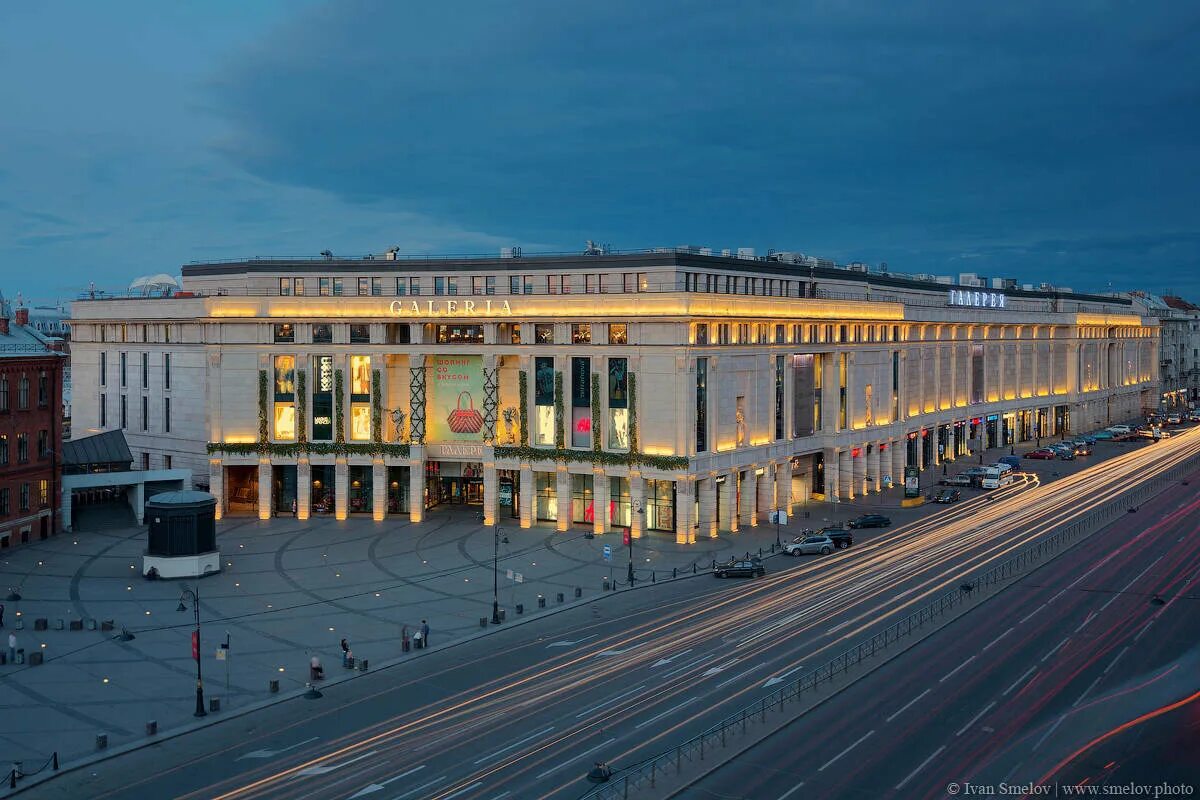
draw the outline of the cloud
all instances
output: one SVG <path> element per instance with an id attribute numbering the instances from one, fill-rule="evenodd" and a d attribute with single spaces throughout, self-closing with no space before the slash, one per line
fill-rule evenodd
<path id="1" fill-rule="evenodd" d="M 29 248 L 68 243 L 93 241 L 111 236 L 111 231 L 104 230 L 102 231 L 78 231 L 65 233 L 33 235 L 21 237 L 15 240 L 15 246 Z"/>

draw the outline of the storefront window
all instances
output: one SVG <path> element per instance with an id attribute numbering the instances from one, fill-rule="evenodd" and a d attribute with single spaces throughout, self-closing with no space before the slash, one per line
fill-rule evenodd
<path id="1" fill-rule="evenodd" d="M 537 519 L 555 521 L 557 517 L 556 473 L 535 473 L 535 511 Z"/>
<path id="2" fill-rule="evenodd" d="M 616 450 L 628 450 L 629 444 L 628 374 L 626 358 L 609 358 L 608 363 L 608 396 L 609 418 L 608 448 Z"/>
<path id="3" fill-rule="evenodd" d="M 297 494 L 296 490 L 297 484 L 297 467 L 293 465 L 277 465 L 272 467 L 273 481 L 274 509 L 276 513 L 290 514 L 296 511 Z"/>
<path id="4" fill-rule="evenodd" d="M 295 357 L 290 355 L 274 356 L 274 394 L 273 417 L 273 435 L 276 440 L 285 441 L 296 440 L 295 388 Z"/>
<path id="5" fill-rule="evenodd" d="M 369 356 L 351 356 L 350 363 L 352 379 L 351 386 L 351 394 L 369 398 L 371 390 L 371 365 Z"/>
<path id="6" fill-rule="evenodd" d="M 594 519 L 593 486 L 593 479 L 591 475 L 571 475 L 572 492 L 571 497 L 571 516 L 572 522 L 581 523 L 592 523 Z"/>
<path id="7" fill-rule="evenodd" d="M 608 343 L 611 345 L 623 345 L 627 344 L 627 324 L 623 323 L 614 323 L 609 325 L 609 332 Z"/>
<path id="8" fill-rule="evenodd" d="M 351 513 L 370 513 L 372 509 L 372 468 L 368 466 L 357 466 L 351 465 L 349 471 L 348 509 Z"/>
<path id="9" fill-rule="evenodd" d="M 571 359 L 571 447 L 586 448 L 591 446 L 592 427 L 591 412 L 590 359 L 585 357 L 576 357 Z"/>
<path id="10" fill-rule="evenodd" d="M 675 489 L 673 481 L 659 480 L 646 480 L 646 524 L 649 529 L 653 530 L 674 531 L 674 517 Z"/>
<path id="11" fill-rule="evenodd" d="M 334 513 L 335 469 L 334 465 L 311 465 L 311 509 L 313 513 Z"/>
<path id="12" fill-rule="evenodd" d="M 275 394 L 279 400 L 278 395 L 294 395 L 295 387 L 295 357 L 290 355 L 280 355 L 274 357 L 274 372 Z"/>
<path id="13" fill-rule="evenodd" d="M 535 361 L 535 397 L 534 444 L 544 446 L 552 446 L 556 443 L 554 396 L 555 373 L 552 357 L 537 357 Z"/>
<path id="14" fill-rule="evenodd" d="M 371 409 L 369 404 L 363 403 L 351 403 L 350 423 L 351 427 L 350 436 L 351 441 L 369 441 L 371 436 Z"/>
<path id="15" fill-rule="evenodd" d="M 296 439 L 296 419 L 294 403 L 275 402 L 274 407 L 274 439 L 281 441 L 290 441 Z"/>
<path id="16" fill-rule="evenodd" d="M 408 499 L 409 477 L 409 467 L 389 466 L 387 470 L 388 487 L 387 492 L 387 510 L 389 514 L 405 513 L 409 511 Z"/>
<path id="17" fill-rule="evenodd" d="M 618 477 L 610 477 L 609 501 L 610 525 L 614 527 L 629 527 L 631 523 L 631 506 L 630 487 L 628 478 Z"/>
<path id="18" fill-rule="evenodd" d="M 312 427 L 312 440 L 317 441 L 329 441 L 333 439 L 333 391 L 334 385 L 332 356 L 315 356 L 313 360 Z"/>

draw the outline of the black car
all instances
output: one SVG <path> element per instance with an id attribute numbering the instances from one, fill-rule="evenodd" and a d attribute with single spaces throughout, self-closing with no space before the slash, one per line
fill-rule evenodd
<path id="1" fill-rule="evenodd" d="M 831 527 L 822 529 L 817 533 L 829 537 L 839 549 L 845 549 L 850 547 L 853 543 L 853 536 L 851 530 L 842 528 Z"/>
<path id="2" fill-rule="evenodd" d="M 891 524 L 890 518 L 877 514 L 867 514 L 849 521 L 847 525 L 851 528 L 861 528 L 886 527 Z"/>
<path id="3" fill-rule="evenodd" d="M 749 559 L 736 559 L 716 565 L 713 570 L 714 576 L 718 578 L 735 577 L 762 577 L 765 573 L 765 568 L 760 558 L 754 557 Z"/>
<path id="4" fill-rule="evenodd" d="M 961 497 L 961 493 L 956 489 L 942 489 L 937 492 L 932 501 L 939 504 L 950 504 L 958 501 Z"/>

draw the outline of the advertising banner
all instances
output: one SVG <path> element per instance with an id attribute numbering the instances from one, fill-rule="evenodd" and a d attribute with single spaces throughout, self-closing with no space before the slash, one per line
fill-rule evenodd
<path id="1" fill-rule="evenodd" d="M 426 416 L 428 440 L 432 442 L 483 442 L 483 380 L 482 357 L 477 355 L 451 356 L 431 356 Z"/>
<path id="2" fill-rule="evenodd" d="M 912 466 L 906 466 L 904 469 L 904 495 L 908 498 L 912 498 L 920 496 L 920 488 L 919 484 L 920 476 L 919 468 Z"/>

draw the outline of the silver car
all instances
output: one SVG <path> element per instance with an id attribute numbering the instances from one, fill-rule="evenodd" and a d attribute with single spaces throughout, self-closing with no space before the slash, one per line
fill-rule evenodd
<path id="1" fill-rule="evenodd" d="M 798 537 L 783 548 L 789 555 L 796 556 L 807 554 L 819 554 L 826 555 L 832 552 L 835 546 L 831 538 L 823 535 L 813 535 L 804 537 Z"/>

